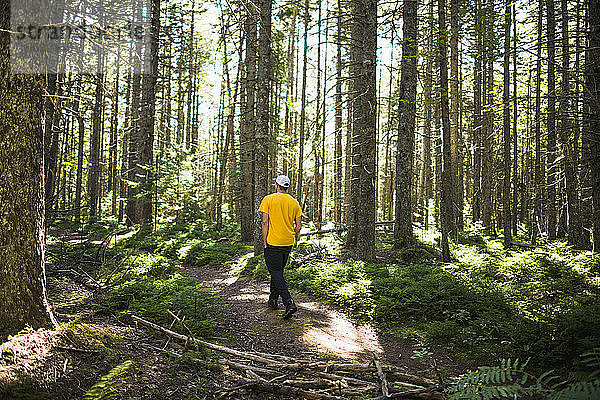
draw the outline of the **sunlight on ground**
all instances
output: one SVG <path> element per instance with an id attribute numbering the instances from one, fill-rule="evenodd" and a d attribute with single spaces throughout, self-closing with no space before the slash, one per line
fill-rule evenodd
<path id="1" fill-rule="evenodd" d="M 303 309 L 318 311 L 326 314 L 327 319 L 318 323 L 310 321 L 306 327 L 303 336 L 303 340 L 309 344 L 317 347 L 320 351 L 333 354 L 345 358 L 357 358 L 372 351 L 383 352 L 383 349 L 378 340 L 376 333 L 372 327 L 364 324 L 356 324 L 349 320 L 345 315 L 333 310 L 329 310 L 319 307 L 318 303 L 314 302 L 302 302 L 297 304 Z"/>
<path id="2" fill-rule="evenodd" d="M 39 329 L 35 331 L 27 329 L 16 335 L 10 336 L 6 342 L 0 344 L 0 383 L 6 383 L 11 381 L 21 373 L 32 371 L 38 365 L 48 356 L 52 348 L 59 341 L 59 332 L 55 330 Z"/>

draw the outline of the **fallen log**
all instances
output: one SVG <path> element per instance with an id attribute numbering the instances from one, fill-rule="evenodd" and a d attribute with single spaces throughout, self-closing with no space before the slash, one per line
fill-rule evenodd
<path id="1" fill-rule="evenodd" d="M 295 387 L 281 384 L 271 383 L 260 381 L 245 381 L 242 379 L 238 381 L 238 386 L 227 390 L 227 391 L 231 392 L 243 389 L 247 389 L 280 395 L 286 395 L 284 396 L 303 398 L 309 400 L 344 400 L 343 398 L 326 394 L 318 393 L 305 390 Z"/>

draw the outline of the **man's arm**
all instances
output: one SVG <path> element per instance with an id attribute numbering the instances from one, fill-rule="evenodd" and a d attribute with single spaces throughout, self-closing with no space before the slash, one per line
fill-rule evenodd
<path id="1" fill-rule="evenodd" d="M 267 239 L 269 223 L 269 216 L 266 212 L 262 212 L 262 230 L 264 247 L 268 246 L 267 245 Z"/>
<path id="2" fill-rule="evenodd" d="M 298 216 L 295 220 L 295 233 L 297 237 L 300 232 L 302 228 L 301 217 L 302 216 Z"/>

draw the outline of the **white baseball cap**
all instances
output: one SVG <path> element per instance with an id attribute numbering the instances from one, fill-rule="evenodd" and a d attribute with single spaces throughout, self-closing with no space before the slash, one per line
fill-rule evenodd
<path id="1" fill-rule="evenodd" d="M 275 178 L 272 179 L 280 186 L 283 187 L 289 187 L 290 185 L 290 179 L 285 175 L 280 175 Z"/>

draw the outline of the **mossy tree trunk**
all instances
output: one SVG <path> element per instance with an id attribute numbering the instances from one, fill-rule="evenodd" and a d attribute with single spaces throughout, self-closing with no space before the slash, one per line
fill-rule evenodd
<path id="1" fill-rule="evenodd" d="M 42 81 L 41 76 L 11 74 L 9 60 L 10 39 L 7 31 L 10 27 L 10 1 L 0 0 L 0 82 L 0 101 L 2 105 L 0 116 L 0 260 L 0 333 L 13 333 L 28 325 L 34 327 L 48 326 L 54 320 L 47 304 L 45 292 L 44 251 L 45 242 L 44 209 L 43 142 L 42 119 Z"/>

